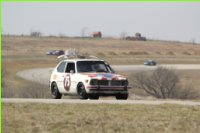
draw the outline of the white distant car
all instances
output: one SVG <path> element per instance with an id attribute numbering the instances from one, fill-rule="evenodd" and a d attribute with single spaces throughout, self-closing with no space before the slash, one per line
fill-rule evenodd
<path id="1" fill-rule="evenodd" d="M 61 61 L 57 66 L 56 66 L 51 75 L 50 80 L 50 90 L 53 98 L 55 99 L 59 99 L 64 95 L 77 95 L 82 99 L 99 99 L 99 96 L 115 96 L 117 100 L 118 99 L 126 100 L 128 97 L 128 90 L 130 87 L 128 86 L 128 82 L 127 78 L 124 77 L 115 73 L 113 69 L 111 68 L 109 64 L 102 60 L 96 59 L 73 59 L 67 60 L 69 59 Z"/>

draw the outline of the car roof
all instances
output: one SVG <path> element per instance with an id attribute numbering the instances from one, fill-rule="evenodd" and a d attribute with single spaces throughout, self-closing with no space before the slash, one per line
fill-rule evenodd
<path id="1" fill-rule="evenodd" d="M 65 59 L 62 61 L 66 61 L 70 62 L 71 60 L 71 62 L 84 61 L 103 61 L 105 60 L 97 59 Z"/>
<path id="2" fill-rule="evenodd" d="M 155 61 L 153 60 L 146 60 L 147 62 L 151 61 Z"/>

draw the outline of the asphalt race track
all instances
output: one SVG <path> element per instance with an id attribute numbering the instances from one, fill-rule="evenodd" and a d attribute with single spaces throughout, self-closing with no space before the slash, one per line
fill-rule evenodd
<path id="1" fill-rule="evenodd" d="M 63 103 L 78 104 L 146 104 L 151 105 L 170 104 L 175 104 L 193 106 L 200 106 L 200 102 L 196 101 L 191 101 L 171 100 L 102 100 L 104 99 L 96 100 L 89 100 L 69 99 L 35 99 L 15 98 L 3 98 L 2 101 L 4 103 L 44 103 L 59 104 Z M 173 68 L 179 70 L 198 70 L 200 69 L 200 65 L 194 64 L 187 65 L 183 64 L 177 64 L 169 65 L 165 64 L 167 65 L 148 66 L 140 65 L 123 65 L 111 66 L 117 71 L 128 71 L 132 72 L 137 71 L 142 71 L 153 70 L 160 66 L 169 68 Z M 28 80 L 36 82 L 47 85 L 49 84 L 49 79 L 53 68 L 36 68 L 34 69 L 30 69 L 18 72 L 17 75 L 22 78 Z"/>
<path id="2" fill-rule="evenodd" d="M 175 104 L 189 106 L 200 106 L 200 102 L 189 101 L 171 100 L 88 100 L 70 99 L 33 99 L 15 98 L 3 98 L 2 101 L 4 103 L 40 103 L 57 104 L 90 104 L 138 104 L 153 105 L 170 104 Z"/>
<path id="3" fill-rule="evenodd" d="M 176 64 L 170 65 L 164 64 L 166 65 L 149 66 L 139 65 L 121 65 L 111 66 L 117 71 L 140 71 L 153 70 L 159 66 L 161 66 L 169 68 L 173 68 L 179 70 L 200 70 L 200 65 L 196 64 L 192 64 L 188 65 L 184 64 Z M 37 82 L 45 85 L 49 84 L 49 81 L 51 73 L 53 69 L 54 68 L 36 68 L 34 69 L 30 69 L 18 72 L 17 75 L 22 78 L 28 80 Z"/>

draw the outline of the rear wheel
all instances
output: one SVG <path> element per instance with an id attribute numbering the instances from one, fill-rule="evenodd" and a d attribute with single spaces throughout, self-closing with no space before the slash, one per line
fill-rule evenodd
<path id="1" fill-rule="evenodd" d="M 118 94 L 117 96 L 116 94 L 116 99 L 119 100 L 127 100 L 128 98 L 128 94 Z"/>
<path id="2" fill-rule="evenodd" d="M 85 85 L 84 87 L 83 83 L 80 83 L 78 86 L 78 91 L 77 89 L 80 100 L 81 99 L 88 99 L 88 95 L 85 89 Z"/>
<path id="3" fill-rule="evenodd" d="M 62 95 L 59 91 L 56 83 L 53 83 L 51 89 L 51 94 L 53 99 L 61 99 Z"/>

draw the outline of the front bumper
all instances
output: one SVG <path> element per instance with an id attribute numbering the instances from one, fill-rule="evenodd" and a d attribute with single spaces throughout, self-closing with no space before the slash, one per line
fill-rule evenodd
<path id="1" fill-rule="evenodd" d="M 126 94 L 128 93 L 128 89 L 130 89 L 130 87 L 126 86 L 101 86 L 89 85 L 91 86 L 87 86 L 88 93 L 93 93 L 98 94 L 96 93 L 101 94 L 116 94 L 120 93 L 122 94 Z"/>

